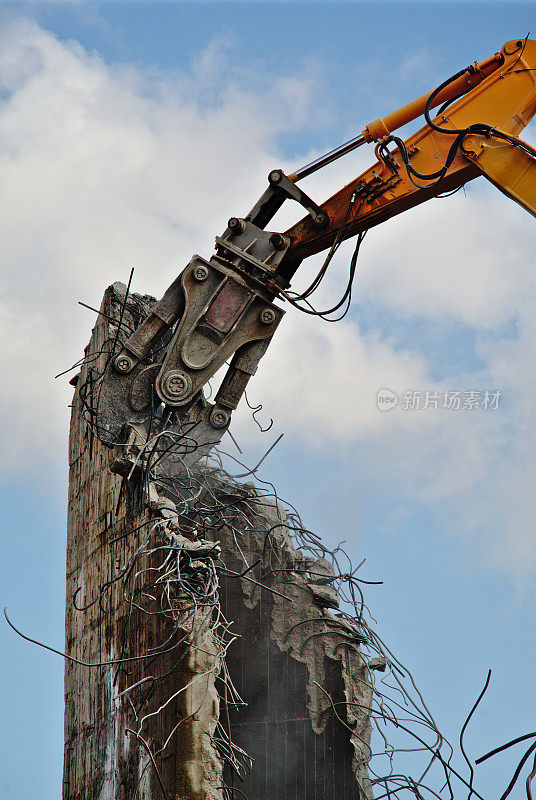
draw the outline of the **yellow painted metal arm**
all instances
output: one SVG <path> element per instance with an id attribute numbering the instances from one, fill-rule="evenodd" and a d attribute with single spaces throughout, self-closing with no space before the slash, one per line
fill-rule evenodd
<path id="1" fill-rule="evenodd" d="M 477 166 L 481 173 L 506 195 L 520 205 L 535 217 L 536 215 L 536 149 L 520 139 L 518 147 L 507 140 L 471 135 L 464 140 L 462 148 L 467 159 Z"/>
<path id="2" fill-rule="evenodd" d="M 486 172 L 477 161 L 468 158 L 461 147 L 439 184 L 433 180 L 415 180 L 408 174 L 398 150 L 392 151 L 389 163 L 380 157 L 379 161 L 322 204 L 322 208 L 329 215 L 329 224 L 323 228 L 314 225 L 310 217 L 306 217 L 285 232 L 292 242 L 287 258 L 289 275 L 304 258 L 329 248 L 339 233 L 355 192 L 359 192 L 358 213 L 350 215 L 341 238 L 345 239 L 414 207 L 442 192 L 447 192 Z M 503 64 L 434 119 L 435 124 L 450 129 L 464 129 L 476 123 L 484 123 L 515 137 L 520 133 L 536 113 L 536 40 L 507 42 L 502 49 Z M 454 137 L 426 126 L 406 140 L 405 146 L 414 168 L 423 174 L 433 173 L 446 162 Z M 495 179 L 488 175 L 504 192 L 504 184 L 512 184 L 499 176 Z M 405 120 L 409 113 L 406 107 L 396 114 L 403 114 Z M 515 154 L 511 151 L 510 158 L 515 159 Z M 416 104 L 422 106 L 422 97 Z"/>

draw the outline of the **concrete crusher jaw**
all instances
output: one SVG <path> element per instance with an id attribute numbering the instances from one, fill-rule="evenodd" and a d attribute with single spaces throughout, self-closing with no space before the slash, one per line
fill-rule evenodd
<path id="1" fill-rule="evenodd" d="M 191 466 L 217 444 L 229 426 L 232 414 L 270 341 L 284 313 L 260 287 L 248 285 L 243 275 L 215 258 L 208 262 L 196 255 L 131 336 L 123 342 L 119 353 L 110 359 L 100 388 L 97 412 L 97 427 L 100 440 L 111 446 L 124 443 L 134 430 L 141 443 L 158 436 L 174 442 L 174 454 L 183 456 L 185 467 Z M 230 364 L 213 403 L 206 400 L 203 389 L 225 363 L 230 360 Z"/>
<path id="2" fill-rule="evenodd" d="M 99 439 L 110 446 L 137 440 L 139 445 L 156 437 L 174 441 L 173 453 L 182 459 L 182 467 L 188 469 L 218 443 L 229 426 L 232 414 L 285 312 L 272 301 L 288 283 L 277 272 L 290 246 L 290 239 L 282 234 L 263 230 L 286 199 L 293 199 L 306 209 L 316 229 L 329 223 L 327 215 L 279 169 L 269 174 L 269 186 L 246 218 L 231 218 L 223 235 L 216 238 L 216 252 L 209 261 L 195 255 L 135 330 L 111 355 L 100 387 L 96 420 Z M 204 387 L 226 363 L 228 368 L 212 403 L 204 397 Z"/>

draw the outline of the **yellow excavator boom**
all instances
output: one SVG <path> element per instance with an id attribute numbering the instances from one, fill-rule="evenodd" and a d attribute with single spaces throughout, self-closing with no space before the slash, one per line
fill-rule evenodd
<path id="1" fill-rule="evenodd" d="M 462 145 L 450 161 L 449 154 L 455 137 L 451 132 L 467 130 L 466 141 L 471 135 L 469 128 L 476 123 L 483 123 L 516 141 L 519 134 L 536 113 L 536 40 L 516 40 L 505 44 L 500 53 L 484 62 L 483 79 L 447 108 L 442 107 L 433 121 L 435 129 L 428 124 L 402 143 L 413 168 L 423 174 L 433 173 L 444 164 L 449 165 L 440 181 L 416 179 L 405 168 L 400 148 L 391 151 L 387 156 L 381 140 L 376 148 L 378 162 L 337 192 L 319 207 L 329 216 L 329 225 L 317 227 L 309 215 L 284 232 L 291 242 L 287 260 L 299 264 L 304 258 L 329 248 L 337 237 L 345 239 L 355 235 L 442 193 L 449 192 L 484 173 L 503 191 L 508 192 L 504 187 L 513 187 L 512 197 L 516 200 L 513 174 L 507 175 L 512 165 L 533 163 L 527 152 L 517 154 L 515 145 L 499 139 L 487 139 L 489 147 L 471 159 Z M 423 97 L 398 111 L 367 126 L 371 138 L 379 132 L 390 131 L 412 118 L 423 106 Z M 487 173 L 484 163 L 499 158 L 499 152 L 507 153 L 504 170 L 497 164 L 495 177 Z M 351 212 L 347 225 L 342 225 L 355 192 L 359 194 L 358 213 Z M 531 179 L 525 176 L 523 189 L 526 193 Z M 457 92 L 460 77 L 451 83 Z M 291 266 L 287 271 L 289 276 L 293 274 L 295 267 Z"/>

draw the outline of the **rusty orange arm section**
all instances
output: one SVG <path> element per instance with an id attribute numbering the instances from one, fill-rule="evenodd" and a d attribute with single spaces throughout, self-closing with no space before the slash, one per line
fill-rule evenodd
<path id="1" fill-rule="evenodd" d="M 292 242 L 288 255 L 288 274 L 292 274 L 303 259 L 330 247 L 338 233 L 351 202 L 352 195 L 357 191 L 361 202 L 356 204 L 360 211 L 348 223 L 342 238 L 346 239 L 364 230 L 374 226 L 439 194 L 456 188 L 481 174 L 481 170 L 465 156 L 460 148 L 440 183 L 417 181 L 422 186 L 416 187 L 410 179 L 398 150 L 393 151 L 388 162 L 380 160 L 321 205 L 329 216 L 329 225 L 322 229 L 315 228 L 308 216 L 285 232 Z M 434 120 L 435 124 L 450 129 L 462 129 L 476 123 L 484 123 L 501 129 L 508 134 L 516 136 L 528 123 L 536 112 L 536 41 L 510 41 L 501 49 L 502 64 Z M 427 125 L 408 139 L 405 144 L 412 165 L 419 173 L 428 174 L 436 172 L 444 164 L 455 137 L 435 131 Z M 415 102 L 424 108 L 426 96 Z M 383 121 L 395 125 L 388 116 Z M 407 107 L 401 110 L 407 115 Z"/>

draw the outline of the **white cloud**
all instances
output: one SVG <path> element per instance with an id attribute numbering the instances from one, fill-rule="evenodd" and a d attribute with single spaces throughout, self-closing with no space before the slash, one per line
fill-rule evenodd
<path id="1" fill-rule="evenodd" d="M 466 493 L 484 486 L 494 462 L 498 463 L 504 444 L 500 412 L 492 410 L 445 410 L 441 408 L 443 394 L 446 390 L 475 388 L 473 384 L 462 386 L 434 380 L 424 357 L 418 353 L 397 348 L 374 332 L 361 333 L 353 322 L 343 322 L 329 327 L 318 320 L 294 316 L 285 319 L 255 380 L 251 395 L 264 403 L 266 415 L 274 417 L 280 427 L 318 451 L 353 457 L 358 467 L 367 469 L 367 482 L 397 486 L 411 497 L 427 502 Z M 398 407 L 382 413 L 377 406 L 377 391 L 382 388 L 391 389 L 398 397 Z M 403 409 L 403 393 L 409 390 L 421 392 L 420 410 Z M 433 398 L 435 391 L 439 396 L 438 408 L 423 409 L 427 393 Z"/>
<path id="2" fill-rule="evenodd" d="M 126 279 L 132 264 L 136 268 L 134 288 L 159 294 L 196 250 L 210 256 L 214 235 L 224 229 L 228 216 L 246 212 L 264 188 L 265 176 L 277 157 L 276 137 L 281 130 L 297 125 L 308 107 L 312 83 L 307 79 L 275 78 L 263 94 L 244 88 L 244 80 L 226 67 L 225 42 L 213 43 L 186 74 L 147 78 L 132 68 L 109 66 L 75 42 L 63 43 L 33 23 L 23 20 L 3 28 L 0 44 L 1 107 L 0 118 L 0 178 L 2 186 L 0 225 L 2 276 L 2 338 L 11 344 L 2 348 L 2 420 L 6 470 L 47 458 L 46 450 L 56 451 L 66 432 L 66 420 L 56 410 L 67 403 L 71 392 L 63 383 L 53 384 L 53 375 L 79 358 L 91 327 L 91 315 L 75 305 L 78 298 L 97 306 L 104 288 L 115 279 Z M 45 424 L 32 426 L 33 437 L 25 436 L 29 423 L 39 420 Z"/>
<path id="3" fill-rule="evenodd" d="M 370 299 L 406 315 L 420 314 L 433 319 L 450 318 L 472 326 L 486 328 L 501 324 L 515 316 L 526 293 L 533 291 L 532 254 L 536 240 L 536 232 L 531 218 L 520 208 L 481 180 L 467 185 L 467 197 L 460 191 L 453 197 L 427 203 L 371 232 L 368 242 L 366 269 L 361 276 L 361 287 Z"/>
<path id="4" fill-rule="evenodd" d="M 91 314 L 75 305 L 78 298 L 97 306 L 105 286 L 136 268 L 134 289 L 160 294 L 194 251 L 210 256 L 213 236 L 222 230 L 229 215 L 245 213 L 263 190 L 268 169 L 285 162 L 277 147 L 278 135 L 308 123 L 315 114 L 314 76 L 256 76 L 251 87 L 233 68 L 225 40 L 212 43 L 188 72 L 147 77 L 132 67 L 111 66 L 73 42 L 63 43 L 33 23 L 21 20 L 0 34 L 0 140 L 2 304 L 0 317 L 2 393 L 0 413 L 6 470 L 41 469 L 63 457 L 70 389 L 65 382 L 53 382 L 52 376 L 80 356 L 92 325 Z M 535 557 L 528 522 L 536 465 L 532 456 L 532 399 L 535 388 L 531 362 L 536 294 L 532 275 L 533 221 L 493 190 L 471 189 L 468 195 L 430 203 L 371 232 L 362 250 L 358 290 L 362 299 L 399 319 L 424 318 L 437 327 L 454 320 L 475 330 L 484 367 L 476 375 L 453 374 L 468 389 L 487 384 L 502 388 L 509 408 L 500 414 L 377 412 L 375 399 L 378 388 L 434 390 L 456 386 L 437 383 L 420 343 L 404 347 L 378 330 L 361 331 L 351 320 L 332 326 L 289 310 L 250 390 L 282 428 L 324 453 L 334 445 L 346 453 L 354 451 L 372 476 L 384 469 L 409 495 L 425 501 L 469 496 L 492 519 L 499 499 L 505 516 L 516 522 L 508 532 L 510 567 L 533 563 Z M 369 164 L 371 150 L 357 154 L 309 180 L 305 189 L 318 200 L 326 197 Z M 339 294 L 348 257 L 339 254 L 318 302 L 328 302 Z M 519 336 L 501 340 L 497 326 L 513 321 L 519 324 Z M 495 555 L 502 552 L 491 521 Z M 292 207 L 283 216 L 290 224 L 297 216 Z M 485 486 L 497 487 L 491 501 Z"/>

